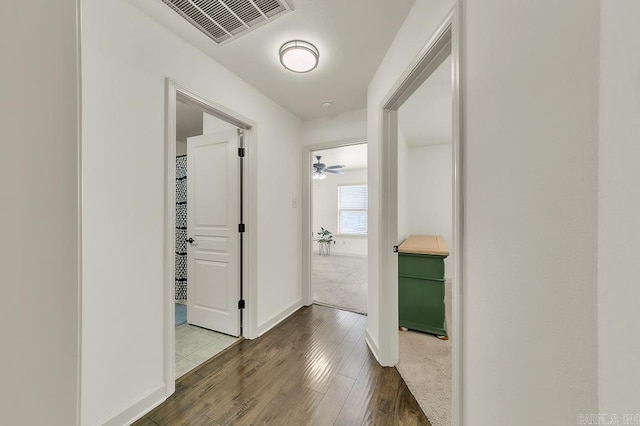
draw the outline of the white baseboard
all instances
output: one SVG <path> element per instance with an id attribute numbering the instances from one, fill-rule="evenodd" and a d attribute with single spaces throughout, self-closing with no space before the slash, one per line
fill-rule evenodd
<path id="1" fill-rule="evenodd" d="M 367 258 L 368 254 L 347 253 L 345 253 L 335 252 L 334 254 L 338 256 L 352 257 L 361 258 Z"/>
<path id="2" fill-rule="evenodd" d="M 136 421 L 166 400 L 166 386 L 162 385 L 161 387 L 152 392 L 118 414 L 112 417 L 108 420 L 102 423 L 105 426 L 116 426 L 129 425 Z"/>
<path id="3" fill-rule="evenodd" d="M 366 254 L 348 253 L 332 252 L 332 254 L 327 257 L 336 256 L 354 257 L 361 258 L 366 258 L 369 256 Z M 314 256 L 319 256 L 319 252 L 315 251 L 314 252 Z"/>
<path id="4" fill-rule="evenodd" d="M 303 301 L 304 300 L 300 299 L 295 302 L 283 310 L 283 311 L 267 321 L 258 326 L 258 337 L 262 335 L 274 327 L 287 318 L 303 306 Z"/>
<path id="5" fill-rule="evenodd" d="M 370 331 L 368 327 L 367 327 L 365 335 L 365 340 L 368 346 L 378 363 L 380 363 L 379 351 L 378 344 L 376 340 L 370 333 Z"/>

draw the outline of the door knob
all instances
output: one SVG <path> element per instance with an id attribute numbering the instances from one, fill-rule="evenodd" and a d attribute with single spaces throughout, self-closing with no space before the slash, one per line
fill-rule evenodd
<path id="1" fill-rule="evenodd" d="M 193 244 L 195 241 L 194 239 L 190 237 L 191 238 L 186 239 L 186 242 L 191 243 L 189 244 Z"/>

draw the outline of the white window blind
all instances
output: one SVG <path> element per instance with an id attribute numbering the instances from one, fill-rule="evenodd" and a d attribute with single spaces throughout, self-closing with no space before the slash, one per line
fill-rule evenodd
<path id="1" fill-rule="evenodd" d="M 367 235 L 367 229 L 368 188 L 367 185 L 351 185 L 347 186 L 338 186 L 339 206 L 339 233 L 344 234 Z"/>

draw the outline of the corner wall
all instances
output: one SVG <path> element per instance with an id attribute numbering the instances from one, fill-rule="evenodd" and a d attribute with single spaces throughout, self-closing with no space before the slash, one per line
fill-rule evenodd
<path id="1" fill-rule="evenodd" d="M 301 172 L 299 167 L 269 167 L 273 164 L 300 164 L 301 121 L 202 53 L 138 10 L 128 0 L 83 0 L 83 178 L 84 182 L 83 227 L 84 260 L 82 410 L 82 424 L 93 425 L 111 421 L 120 423 L 164 398 L 163 364 L 163 256 L 165 160 L 165 81 L 167 77 L 217 103 L 256 122 L 257 152 L 246 153 L 257 156 L 257 242 L 258 331 L 277 322 L 290 310 L 301 306 L 300 210 L 292 207 L 292 198 L 301 196 Z"/>
<path id="2" fill-rule="evenodd" d="M 79 92 L 77 2 L 73 0 L 36 0 L 27 2 L 5 2 L 0 18 L 0 56 L 2 60 L 0 84 L 0 123 L 3 157 L 0 178 L 3 183 L 2 205 L 0 216 L 3 226 L 1 256 L 3 305 L 0 315 L 0 334 L 2 341 L 0 372 L 2 383 L 0 390 L 1 423 L 8 425 L 22 424 L 63 426 L 76 425 L 78 421 L 79 326 L 79 169 L 78 98 Z"/>
<path id="3" fill-rule="evenodd" d="M 600 123 L 599 160 L 599 224 L 598 303 L 599 413 L 618 414 L 620 425 L 624 420 L 623 414 L 640 413 L 640 396 L 638 390 L 640 371 L 638 364 L 640 357 L 640 325 L 638 263 L 640 256 L 640 194 L 639 186 L 640 178 L 640 143 L 640 89 L 640 30 L 637 23 L 640 12 L 640 3 L 633 0 L 600 1 L 601 25 L 600 52 Z"/>

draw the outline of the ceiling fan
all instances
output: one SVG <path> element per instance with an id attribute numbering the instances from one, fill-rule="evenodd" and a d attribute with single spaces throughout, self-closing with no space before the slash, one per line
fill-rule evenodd
<path id="1" fill-rule="evenodd" d="M 339 175 L 343 175 L 345 171 L 338 170 L 343 168 L 343 165 L 335 165 L 327 167 L 324 163 L 321 163 L 321 156 L 315 156 L 317 162 L 313 164 L 313 179 L 322 179 L 326 178 L 326 173 L 329 173 Z"/>

